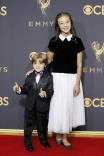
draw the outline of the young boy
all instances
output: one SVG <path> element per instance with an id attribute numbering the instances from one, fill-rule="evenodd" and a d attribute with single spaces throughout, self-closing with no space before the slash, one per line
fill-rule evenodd
<path id="1" fill-rule="evenodd" d="M 23 86 L 24 87 L 19 87 L 17 83 L 15 83 L 15 85 L 13 88 L 14 92 L 15 92 L 18 94 L 27 94 L 27 97 L 25 107 L 25 117 L 24 136 L 24 142 L 26 150 L 31 151 L 35 150 L 31 144 L 31 136 L 33 129 L 34 125 L 34 121 L 36 121 L 37 125 L 37 129 L 38 135 L 40 142 L 44 147 L 49 148 L 50 146 L 50 145 L 47 141 L 47 121 L 46 117 L 49 109 L 49 99 L 53 94 L 53 79 L 52 75 L 44 71 L 44 68 L 47 64 L 47 58 L 45 54 L 41 53 L 37 53 L 33 56 L 32 60 L 32 64 L 34 69 L 33 73 L 32 73 L 28 76 L 27 77 Z"/>

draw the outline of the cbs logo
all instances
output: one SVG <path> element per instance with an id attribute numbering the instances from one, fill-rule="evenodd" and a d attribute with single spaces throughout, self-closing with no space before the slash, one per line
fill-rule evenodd
<path id="1" fill-rule="evenodd" d="M 1 8 L 0 15 L 5 16 L 7 13 L 6 9 L 7 7 L 6 6 L 2 6 Z"/>
<path id="2" fill-rule="evenodd" d="M 104 5 L 100 6 L 101 5 L 97 5 L 93 7 L 89 5 L 85 5 L 87 6 L 84 6 L 83 11 L 86 15 L 89 15 L 93 13 L 94 11 L 94 14 L 99 15 L 101 14 L 104 15 Z M 100 12 L 99 10 L 100 7 Z"/>
<path id="3" fill-rule="evenodd" d="M 31 52 L 29 56 L 30 60 L 32 60 L 33 55 L 37 53 L 38 52 Z M 42 53 L 47 54 L 46 52 L 42 52 Z"/>
<path id="4" fill-rule="evenodd" d="M 86 107 L 90 107 L 92 105 L 95 107 L 104 107 L 104 98 L 98 99 L 100 98 L 96 98 L 92 100 L 89 98 L 85 98 L 84 101 L 84 106 Z"/>
<path id="5" fill-rule="evenodd" d="M 8 99 L 10 98 L 6 97 L 3 97 L 5 98 L 0 97 L 0 107 L 1 105 L 8 106 L 9 104 Z"/>

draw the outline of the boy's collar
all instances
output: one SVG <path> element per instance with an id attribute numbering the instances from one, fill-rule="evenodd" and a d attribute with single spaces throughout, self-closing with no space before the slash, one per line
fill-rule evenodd
<path id="1" fill-rule="evenodd" d="M 42 71 L 38 72 L 35 70 L 33 71 L 39 73 L 41 72 L 44 72 L 44 68 Z"/>

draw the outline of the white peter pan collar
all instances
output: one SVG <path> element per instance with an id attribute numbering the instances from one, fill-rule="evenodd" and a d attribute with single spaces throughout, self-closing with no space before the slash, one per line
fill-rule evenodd
<path id="1" fill-rule="evenodd" d="M 63 42 L 65 39 L 66 38 L 69 42 L 71 40 L 72 34 L 67 37 L 65 37 L 61 34 L 60 33 L 59 37 Z"/>

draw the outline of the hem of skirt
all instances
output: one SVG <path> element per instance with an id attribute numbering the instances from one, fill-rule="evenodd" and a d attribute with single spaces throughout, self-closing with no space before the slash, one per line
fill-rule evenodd
<path id="1" fill-rule="evenodd" d="M 77 74 L 77 71 L 76 73 L 72 72 L 56 72 L 52 71 L 52 73 L 56 73 L 63 74 Z"/>
<path id="2" fill-rule="evenodd" d="M 61 132 L 53 131 L 49 130 L 48 132 L 51 132 L 61 134 L 69 134 L 69 132 Z"/>
<path id="3" fill-rule="evenodd" d="M 71 130 L 68 131 L 70 132 L 61 132 L 52 130 L 48 130 L 48 132 L 50 132 L 62 134 L 70 134 L 68 133 L 73 131 Z M 72 128 L 77 128 L 78 126 L 82 126 L 87 125 L 85 123 L 83 124 L 81 124 L 77 126 L 73 126 Z"/>

